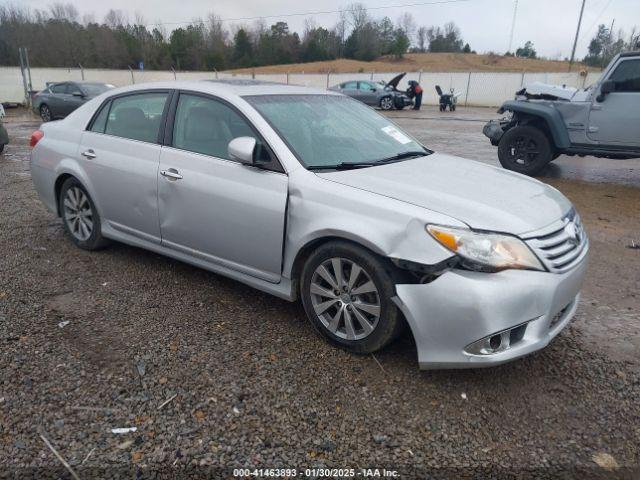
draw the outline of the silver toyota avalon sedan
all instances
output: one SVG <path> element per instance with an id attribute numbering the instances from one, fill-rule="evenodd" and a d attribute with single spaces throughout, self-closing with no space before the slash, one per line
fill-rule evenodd
<path id="1" fill-rule="evenodd" d="M 568 200 L 556 189 L 519 174 L 429 150 L 388 119 L 359 102 L 338 93 L 250 81 L 145 83 L 112 90 L 86 103 L 63 120 L 47 123 L 32 135 L 32 179 L 45 206 L 62 219 L 69 237 L 80 249 L 95 250 L 115 240 L 161 253 L 237 280 L 286 300 L 300 299 L 313 326 L 331 342 L 357 353 L 373 352 L 387 345 L 408 325 L 416 344 L 421 368 L 494 366 L 544 348 L 574 316 L 587 263 L 588 242 L 579 217 Z"/>

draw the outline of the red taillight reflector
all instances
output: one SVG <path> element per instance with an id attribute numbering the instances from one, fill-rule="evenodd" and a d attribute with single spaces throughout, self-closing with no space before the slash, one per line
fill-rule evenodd
<path id="1" fill-rule="evenodd" d="M 37 130 L 32 133 L 30 140 L 30 146 L 31 148 L 35 147 L 38 142 L 44 137 L 44 132 L 40 130 Z"/>

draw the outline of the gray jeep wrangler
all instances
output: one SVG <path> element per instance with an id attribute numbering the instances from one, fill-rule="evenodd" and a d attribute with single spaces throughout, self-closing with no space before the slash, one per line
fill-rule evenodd
<path id="1" fill-rule="evenodd" d="M 484 125 L 483 132 L 498 149 L 499 161 L 504 168 L 528 175 L 535 175 L 541 172 L 547 164 L 562 154 L 568 155 L 591 156 L 620 159 L 640 158 L 640 52 L 628 52 L 615 56 L 594 85 L 582 90 L 534 83 L 517 92 L 515 100 L 505 102 L 497 112 L 506 115 L 500 120 L 493 120 Z"/>

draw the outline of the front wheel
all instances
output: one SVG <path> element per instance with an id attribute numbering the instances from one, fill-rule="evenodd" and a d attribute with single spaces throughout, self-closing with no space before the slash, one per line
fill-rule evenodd
<path id="1" fill-rule="evenodd" d="M 546 135 L 538 128 L 531 126 L 517 126 L 512 128 L 503 134 L 498 145 L 498 155 L 501 165 L 505 168 L 523 174 L 532 176 L 540 173 L 553 158 L 553 154 L 551 145 Z"/>
<path id="2" fill-rule="evenodd" d="M 72 177 L 64 182 L 61 189 L 59 199 L 59 209 L 63 222 L 65 230 L 70 236 L 74 244 L 81 249 L 90 250 L 96 250 L 105 247 L 109 242 L 101 235 L 101 222 L 100 217 L 91 198 L 86 190 L 78 180 Z"/>
<path id="3" fill-rule="evenodd" d="M 331 242 L 323 245 L 308 258 L 303 269 L 301 283 L 301 297 L 306 314 L 316 329 L 331 342 L 355 353 L 369 353 L 379 350 L 393 340 L 401 332 L 402 320 L 399 311 L 391 299 L 396 294 L 390 271 L 391 266 L 359 246 L 346 242 Z"/>
<path id="4" fill-rule="evenodd" d="M 383 110 L 388 111 L 393 109 L 394 107 L 394 103 L 392 98 L 390 97 L 383 97 L 380 101 L 380 108 Z"/>
<path id="5" fill-rule="evenodd" d="M 48 122 L 52 120 L 52 114 L 50 108 L 45 104 L 41 105 L 41 106 L 39 110 L 41 118 L 44 122 Z"/>

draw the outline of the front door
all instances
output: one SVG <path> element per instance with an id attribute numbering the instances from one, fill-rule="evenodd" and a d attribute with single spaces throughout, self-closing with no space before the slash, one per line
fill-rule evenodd
<path id="1" fill-rule="evenodd" d="M 360 81 L 358 87 L 359 94 L 358 99 L 364 103 L 368 105 L 377 106 L 378 103 L 377 98 L 377 89 L 372 83 L 364 81 Z"/>
<path id="2" fill-rule="evenodd" d="M 157 200 L 157 176 L 161 147 L 159 143 L 159 133 L 166 101 L 169 95 L 166 91 L 151 92 L 130 94 L 115 98 L 103 106 L 88 130 L 83 133 L 78 152 L 78 159 L 82 164 L 90 183 L 88 187 L 99 209 L 104 225 L 121 233 L 160 244 L 160 233 Z"/>
<path id="3" fill-rule="evenodd" d="M 245 118 L 232 107 L 218 99 L 197 94 L 181 93 L 177 104 L 171 142 L 162 149 L 158 180 L 158 194 L 162 245 L 202 260 L 276 283 L 280 281 L 287 197 L 288 178 L 279 166 L 275 157 Z M 266 168 L 247 166 L 229 159 L 228 144 L 234 137 L 251 136 L 256 138 L 263 154 L 271 159 L 272 164 Z"/>
<path id="4" fill-rule="evenodd" d="M 590 113 L 588 129 L 588 135 L 590 139 L 598 142 L 603 145 L 640 147 L 640 59 L 627 59 L 623 57 L 618 60 L 618 64 L 611 69 L 611 73 L 607 79 L 614 82 L 615 87 L 614 91 L 608 94 L 599 103 L 594 97 Z"/>

